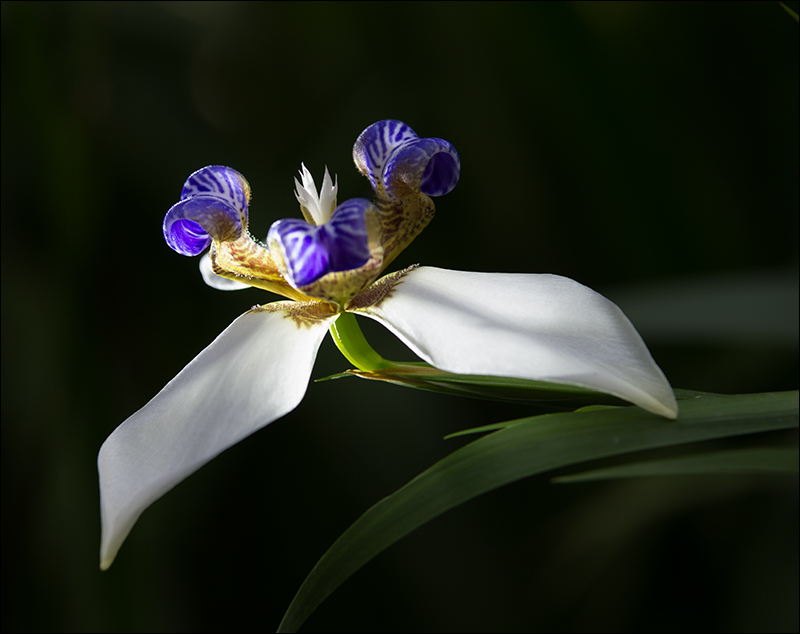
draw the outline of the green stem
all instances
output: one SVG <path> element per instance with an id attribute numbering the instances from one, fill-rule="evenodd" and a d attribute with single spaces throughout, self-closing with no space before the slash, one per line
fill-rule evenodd
<path id="1" fill-rule="evenodd" d="M 330 331 L 335 343 L 344 356 L 360 370 L 370 372 L 393 367 L 395 364 L 382 358 L 367 342 L 357 322 L 355 316 L 349 313 L 343 313 L 330 327 Z"/>

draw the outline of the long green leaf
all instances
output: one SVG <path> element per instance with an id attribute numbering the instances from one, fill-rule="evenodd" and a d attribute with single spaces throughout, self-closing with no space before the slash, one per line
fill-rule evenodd
<path id="1" fill-rule="evenodd" d="M 634 407 L 601 409 L 592 411 L 545 415 L 522 420 L 506 428 L 483 437 L 447 456 L 394 493 L 377 503 L 348 528 L 323 556 L 303 583 L 280 624 L 279 632 L 295 632 L 321 602 L 357 570 L 389 546 L 435 517 L 481 494 L 517 480 L 549 470 L 596 459 L 638 451 L 706 440 L 794 427 L 798 426 L 798 392 L 728 396 L 700 396 L 682 401 L 678 421 L 669 421 Z"/>
<path id="2" fill-rule="evenodd" d="M 647 476 L 744 473 L 785 474 L 798 474 L 798 447 L 757 447 L 734 450 L 702 453 L 656 460 L 636 462 L 583 472 L 554 478 L 552 482 L 565 483 Z"/>
<path id="3" fill-rule="evenodd" d="M 445 440 L 461 436 L 498 431 L 517 424 L 523 424 L 527 419 L 506 421 L 458 431 L 445 436 Z M 675 395 L 679 401 L 691 398 L 696 398 L 702 396 L 712 396 L 713 394 L 682 389 L 674 389 Z M 595 404 L 593 405 L 586 405 L 575 411 L 588 411 L 610 407 L 611 406 Z"/>
<path id="4" fill-rule="evenodd" d="M 800 22 L 800 18 L 796 12 L 791 9 L 782 2 L 780 2 L 781 5 L 784 9 L 795 21 Z"/>

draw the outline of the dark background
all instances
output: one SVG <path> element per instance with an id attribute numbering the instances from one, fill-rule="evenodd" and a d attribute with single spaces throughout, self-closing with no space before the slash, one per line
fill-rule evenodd
<path id="1" fill-rule="evenodd" d="M 98 572 L 99 518 L 95 458 L 104 437 L 152 396 L 242 311 L 275 298 L 254 289 L 226 295 L 204 286 L 194 261 L 166 248 L 160 224 L 189 173 L 207 164 L 227 164 L 244 173 L 252 185 L 251 229 L 262 238 L 274 219 L 299 215 L 292 180 L 302 160 L 319 179 L 325 165 L 339 175 L 340 200 L 371 192 L 352 164 L 350 147 L 361 130 L 378 119 L 401 118 L 420 134 L 450 140 L 462 156 L 463 172 L 456 191 L 437 201 L 437 218 L 397 261 L 479 271 L 554 272 L 577 279 L 612 298 L 630 315 L 674 386 L 727 393 L 797 389 L 798 26 L 777 3 L 86 3 L 2 3 L 2 629 L 8 631 L 273 631 L 305 575 L 335 538 L 366 509 L 464 442 L 441 439 L 446 433 L 540 411 L 435 395 L 354 379 L 314 384 L 297 410 L 226 452 L 145 511 L 109 573 Z M 349 580 L 310 618 L 305 631 L 797 631 L 797 485 L 792 479 L 764 477 L 657 478 L 636 482 L 552 485 L 547 474 L 501 489 L 446 514 L 392 547 Z M 330 341 L 325 341 L 313 377 L 322 377 L 349 367 Z M 367 323 L 368 338 L 389 358 L 410 358 L 388 333 Z"/>

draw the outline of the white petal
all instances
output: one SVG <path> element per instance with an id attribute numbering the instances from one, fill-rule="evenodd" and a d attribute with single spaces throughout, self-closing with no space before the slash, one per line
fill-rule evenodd
<path id="1" fill-rule="evenodd" d="M 454 373 L 504 376 L 574 385 L 614 395 L 660 415 L 675 419 L 678 408 L 672 389 L 633 325 L 616 305 L 596 292 L 570 279 L 554 275 L 473 273 L 423 267 L 413 270 L 378 304 L 357 311 L 383 323 L 423 359 L 437 368 Z"/>
<path id="2" fill-rule="evenodd" d="M 311 216 L 313 223 L 318 226 L 324 224 L 329 221 L 336 206 L 336 200 L 338 188 L 338 178 L 333 182 L 326 166 L 322 185 L 318 194 L 314 180 L 309 170 L 301 163 L 300 175 L 302 183 L 295 178 L 295 184 L 296 188 L 295 195 L 302 208 L 306 209 Z"/>
<path id="3" fill-rule="evenodd" d="M 296 188 L 295 195 L 302 208 L 303 206 L 307 210 L 316 225 L 322 224 L 321 219 L 322 212 L 320 208 L 319 198 L 313 176 L 302 162 L 300 173 L 302 183 L 294 179 Z"/>
<path id="4" fill-rule="evenodd" d="M 210 256 L 210 252 L 206 252 L 200 259 L 199 266 L 202 277 L 206 284 L 218 290 L 229 291 L 241 290 L 252 287 L 249 285 L 217 275 L 212 269 Z"/>
<path id="5" fill-rule="evenodd" d="M 338 187 L 338 175 L 335 182 L 332 181 L 326 165 L 322 186 L 320 187 L 319 208 L 322 215 L 321 220 L 317 225 L 330 221 L 332 215 L 336 207 Z"/>
<path id="6" fill-rule="evenodd" d="M 103 530 L 101 548 L 101 568 L 108 568 L 140 514 L 153 502 L 182 480 L 227 448 L 294 409 L 304 397 L 318 348 L 333 318 L 299 324 L 282 312 L 256 310 L 240 316 L 146 405 L 120 425 L 103 444 L 98 455 Z M 295 305 L 291 302 L 278 302 L 267 306 Z"/>

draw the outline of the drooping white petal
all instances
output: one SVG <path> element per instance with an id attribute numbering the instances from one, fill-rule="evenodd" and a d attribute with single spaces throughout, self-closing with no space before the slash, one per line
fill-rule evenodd
<path id="1" fill-rule="evenodd" d="M 672 389 L 633 325 L 616 305 L 598 293 L 570 279 L 554 275 L 473 273 L 423 267 L 410 271 L 381 302 L 356 311 L 383 323 L 423 359 L 437 368 L 454 373 L 504 376 L 574 385 L 614 395 L 667 418 L 676 418 L 678 408 Z"/>
<path id="2" fill-rule="evenodd" d="M 218 290 L 229 291 L 241 290 L 252 287 L 249 285 L 217 275 L 212 269 L 210 256 L 210 252 L 206 252 L 200 259 L 199 266 L 202 277 L 206 284 Z"/>
<path id="3" fill-rule="evenodd" d="M 304 396 L 319 345 L 334 317 L 319 318 L 295 309 L 303 306 L 294 302 L 277 302 L 241 315 L 148 403 L 119 426 L 101 446 L 98 458 L 102 521 L 101 568 L 108 568 L 140 514 L 153 502 L 182 480 L 227 448 L 295 408 Z M 287 306 L 286 312 L 274 309 Z"/>

